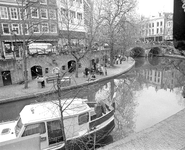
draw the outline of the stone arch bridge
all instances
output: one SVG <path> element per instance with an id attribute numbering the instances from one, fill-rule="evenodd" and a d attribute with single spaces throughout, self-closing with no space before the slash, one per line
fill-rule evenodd
<path id="1" fill-rule="evenodd" d="M 130 56 L 135 58 L 136 57 L 144 57 L 159 56 L 163 56 L 169 49 L 173 49 L 173 47 L 172 46 L 162 45 L 149 45 L 145 44 L 147 45 L 138 45 L 129 49 L 128 51 L 127 49 L 127 54 Z"/>

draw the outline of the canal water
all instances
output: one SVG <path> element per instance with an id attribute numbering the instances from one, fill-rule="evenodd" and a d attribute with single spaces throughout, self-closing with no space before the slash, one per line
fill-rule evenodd
<path id="1" fill-rule="evenodd" d="M 185 108 L 185 82 L 185 61 L 178 59 L 159 57 L 155 58 L 140 58 L 136 59 L 135 67 L 128 72 L 118 77 L 89 86 L 62 93 L 63 98 L 77 97 L 80 98 L 86 98 L 90 101 L 95 101 L 102 100 L 109 104 L 113 101 L 116 103 L 115 120 L 116 126 L 111 134 L 114 141 L 124 138 L 132 133 L 141 131 L 154 125 L 178 112 Z M 43 101 L 57 98 L 56 94 L 46 96 L 41 96 L 37 98 L 25 100 L 0 105 L 0 122 L 3 121 L 12 120 L 17 118 L 19 113 L 23 107 L 27 104 L 34 103 L 39 101 Z"/>

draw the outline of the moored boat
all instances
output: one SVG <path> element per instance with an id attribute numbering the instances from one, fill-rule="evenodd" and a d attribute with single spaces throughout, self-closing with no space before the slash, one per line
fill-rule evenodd
<path id="1" fill-rule="evenodd" d="M 61 100 L 61 104 L 63 112 L 63 116 L 64 128 L 67 141 L 71 147 L 74 143 L 74 145 L 83 146 L 83 144 L 88 145 L 94 144 L 94 143 L 99 141 L 109 134 L 113 130 L 115 125 L 114 122 L 114 109 L 110 106 L 109 106 L 104 103 L 87 102 L 86 99 L 77 99 L 73 99 Z M 56 101 L 45 102 L 27 105 L 24 107 L 20 113 L 20 117 L 17 121 L 5 123 L 0 124 L 0 142 L 23 137 L 30 136 L 36 134 L 40 134 L 40 146 L 42 150 L 46 150 L 50 149 L 54 150 L 56 149 L 60 149 L 64 147 L 64 141 L 62 133 L 61 120 L 61 112 L 60 112 L 58 100 L 54 100 Z"/>

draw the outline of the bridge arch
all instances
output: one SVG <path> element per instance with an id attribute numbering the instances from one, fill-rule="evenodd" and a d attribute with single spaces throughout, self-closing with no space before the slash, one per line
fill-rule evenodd
<path id="1" fill-rule="evenodd" d="M 150 57 L 155 56 L 161 56 L 163 52 L 162 52 L 161 48 L 157 47 L 154 47 L 150 49 L 148 53 L 149 58 Z"/>
<path id="2" fill-rule="evenodd" d="M 131 49 L 130 54 L 131 57 L 138 57 L 145 56 L 145 50 L 143 48 L 139 47 L 133 47 L 135 48 Z"/>

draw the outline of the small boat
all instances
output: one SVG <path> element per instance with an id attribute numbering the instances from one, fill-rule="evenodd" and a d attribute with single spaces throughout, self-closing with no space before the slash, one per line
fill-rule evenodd
<path id="1" fill-rule="evenodd" d="M 23 137 L 30 136 L 36 134 L 40 134 L 40 146 L 42 150 L 47 150 L 51 149 L 53 150 L 60 149 L 64 148 L 65 144 L 63 138 L 62 130 L 61 125 L 61 113 L 59 107 L 59 100 L 54 101 L 37 103 L 28 105 L 25 106 L 20 113 L 19 119 L 15 121 L 2 123 L 0 125 L 0 142 Z M 101 103 L 91 102 L 87 102 L 87 99 L 81 99 L 77 98 L 75 99 L 67 99 L 61 100 L 61 104 L 63 112 L 64 129 L 67 142 L 79 145 L 79 143 L 85 143 L 89 145 L 99 141 L 106 137 L 113 130 L 115 126 L 114 119 L 114 108 L 102 102 Z"/>

